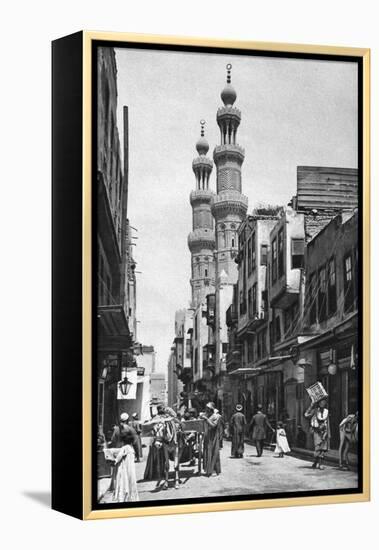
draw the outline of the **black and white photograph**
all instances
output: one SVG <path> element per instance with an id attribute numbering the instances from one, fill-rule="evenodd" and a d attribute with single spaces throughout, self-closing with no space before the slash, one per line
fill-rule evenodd
<path id="1" fill-rule="evenodd" d="M 273 52 L 129 44 L 98 44 L 94 47 L 93 108 L 93 382 L 94 496 L 96 508 L 268 498 L 359 493 L 362 486 L 362 249 L 361 71 L 359 62 L 347 56 L 281 54 Z"/>

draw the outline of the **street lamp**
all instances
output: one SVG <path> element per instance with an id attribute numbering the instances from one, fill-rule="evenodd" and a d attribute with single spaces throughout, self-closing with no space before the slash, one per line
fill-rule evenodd
<path id="1" fill-rule="evenodd" d="M 118 385 L 122 394 L 122 395 L 126 396 L 128 394 L 133 383 L 128 380 L 127 376 L 125 376 L 119 383 L 118 381 Z"/>

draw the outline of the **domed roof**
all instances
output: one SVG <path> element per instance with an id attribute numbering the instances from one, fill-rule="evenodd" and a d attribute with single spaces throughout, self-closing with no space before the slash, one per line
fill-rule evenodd
<path id="1" fill-rule="evenodd" d="M 196 145 L 196 149 L 199 155 L 206 155 L 209 149 L 209 144 L 207 140 L 206 140 L 204 136 L 201 136 L 197 142 Z"/>
<path id="2" fill-rule="evenodd" d="M 206 123 L 204 119 L 200 121 L 201 129 L 201 136 L 197 142 L 196 144 L 196 148 L 199 155 L 206 155 L 209 149 L 209 144 L 207 140 L 205 139 L 204 134 L 204 127 Z"/>
<path id="3" fill-rule="evenodd" d="M 221 98 L 225 106 L 232 106 L 236 100 L 237 96 L 236 92 L 233 86 L 229 83 L 227 83 L 221 93 Z"/>

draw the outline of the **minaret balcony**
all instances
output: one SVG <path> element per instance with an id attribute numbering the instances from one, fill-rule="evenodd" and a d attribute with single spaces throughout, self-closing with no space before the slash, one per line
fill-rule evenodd
<path id="1" fill-rule="evenodd" d="M 196 252 L 204 249 L 213 250 L 215 247 L 215 235 L 214 230 L 203 228 L 198 228 L 191 232 L 188 237 L 188 246 L 191 252 Z"/>
<path id="2" fill-rule="evenodd" d="M 213 161 L 209 158 L 203 155 L 200 156 L 195 158 L 192 163 L 192 168 L 195 173 L 197 169 L 202 168 L 208 171 L 212 171 L 213 165 Z"/>
<path id="3" fill-rule="evenodd" d="M 196 204 L 201 203 L 207 203 L 209 204 L 211 202 L 212 198 L 216 194 L 212 191 L 207 189 L 207 190 L 203 189 L 199 189 L 197 190 L 193 190 L 190 194 L 190 202 L 192 207 Z"/>
<path id="4" fill-rule="evenodd" d="M 238 125 L 240 123 L 241 119 L 241 112 L 238 108 L 231 106 L 221 106 L 217 111 L 217 122 L 222 119 L 234 120 L 238 121 Z"/>
<path id="5" fill-rule="evenodd" d="M 222 144 L 224 145 L 219 145 L 215 147 L 213 155 L 214 160 L 217 166 L 219 161 L 226 161 L 230 160 L 235 162 L 237 160 L 241 165 L 245 157 L 245 151 L 242 147 L 237 144 Z"/>
<path id="6" fill-rule="evenodd" d="M 217 219 L 223 218 L 229 214 L 235 214 L 243 218 L 245 217 L 247 212 L 248 206 L 248 198 L 237 191 L 233 190 L 225 190 L 214 196 L 212 200 L 211 207 L 212 212 L 213 216 Z"/>

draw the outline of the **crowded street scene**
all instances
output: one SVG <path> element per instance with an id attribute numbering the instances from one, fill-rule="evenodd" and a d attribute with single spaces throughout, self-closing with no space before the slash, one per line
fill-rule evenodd
<path id="1" fill-rule="evenodd" d="M 331 68 L 323 62 L 223 54 L 172 52 L 104 47 L 97 50 L 97 231 L 96 388 L 94 428 L 96 443 L 97 504 L 257 495 L 311 494 L 315 491 L 350 491 L 358 488 L 360 477 L 359 453 L 361 362 L 359 327 L 359 176 L 357 166 L 357 68 L 341 62 Z"/>
<path id="2" fill-rule="evenodd" d="M 322 474 L 317 470 L 311 452 L 299 457 L 291 453 L 284 435 L 278 434 L 267 437 L 276 442 L 262 447 L 262 439 L 257 439 L 255 446 L 251 440 L 245 441 L 245 430 L 237 427 L 232 437 L 225 437 L 222 430 L 218 431 L 219 436 L 205 440 L 206 448 L 200 449 L 196 440 L 196 432 L 182 432 L 183 442 L 177 478 L 173 461 L 168 467 L 168 474 L 166 478 L 164 452 L 155 446 L 154 438 L 149 437 L 143 438 L 144 443 L 142 447 L 139 426 L 134 437 L 129 440 L 136 450 L 128 467 L 131 471 L 125 473 L 131 481 L 127 487 L 134 486 L 132 500 L 149 500 L 182 499 L 204 495 L 209 496 L 242 495 L 281 492 L 344 489 L 354 486 L 356 475 L 354 469 L 339 468 L 336 462 L 331 461 L 324 464 Z M 98 487 L 99 503 L 111 503 L 115 501 L 124 501 L 125 493 L 120 495 L 120 487 L 124 487 L 116 473 L 117 465 L 112 467 L 112 461 L 108 461 L 113 474 L 100 479 Z M 203 462 L 199 464 L 199 450 L 204 456 Z M 279 463 L 275 460 L 285 456 L 285 461 Z M 245 417 L 237 411 L 243 421 Z M 276 431 L 284 432 L 283 427 Z M 220 416 L 220 425 L 223 420 Z M 121 452 L 117 451 L 115 457 Z M 124 446 L 121 440 L 120 445 Z"/>

